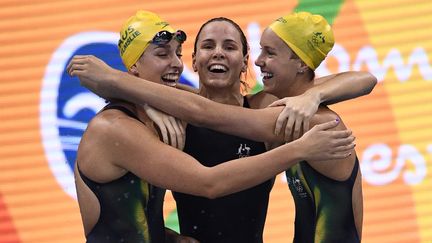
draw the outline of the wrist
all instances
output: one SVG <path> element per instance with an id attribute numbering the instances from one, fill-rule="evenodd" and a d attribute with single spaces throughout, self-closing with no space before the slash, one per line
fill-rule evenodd
<path id="1" fill-rule="evenodd" d="M 292 141 L 285 145 L 289 146 L 290 149 L 289 150 L 292 157 L 292 160 L 297 162 L 305 159 L 305 156 L 304 145 L 302 145 L 302 138 L 299 138 L 299 139 Z"/>
<path id="2" fill-rule="evenodd" d="M 320 89 L 316 88 L 312 88 L 308 90 L 303 94 L 308 97 L 310 98 L 308 99 L 314 102 L 318 105 L 326 101 L 323 93 Z"/>
<path id="3" fill-rule="evenodd" d="M 117 91 L 121 88 L 121 86 L 120 82 L 125 80 L 125 78 L 130 74 L 121 71 L 119 70 L 111 70 L 113 71 L 109 73 L 108 78 L 106 81 L 107 84 L 105 88 L 108 93 L 115 98 L 123 98 L 118 96 L 122 93 Z"/>

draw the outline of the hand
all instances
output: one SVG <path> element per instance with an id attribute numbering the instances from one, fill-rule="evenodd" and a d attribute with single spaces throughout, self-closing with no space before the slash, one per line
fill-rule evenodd
<path id="1" fill-rule="evenodd" d="M 165 228 L 166 236 L 166 242 L 173 243 L 199 243 L 199 241 L 191 237 L 181 235 L 174 231 L 168 228 Z"/>
<path id="2" fill-rule="evenodd" d="M 199 241 L 191 237 L 179 235 L 175 240 L 174 242 L 177 243 L 199 243 Z"/>
<path id="3" fill-rule="evenodd" d="M 120 71 L 112 68 L 100 59 L 94 56 L 90 55 L 75 55 L 72 59 L 67 66 L 67 72 L 72 76 L 76 76 L 80 79 L 80 84 L 90 90 L 94 93 L 104 98 L 110 98 L 110 83 L 108 82 L 113 75 Z"/>
<path id="4" fill-rule="evenodd" d="M 305 133 L 298 141 L 302 143 L 301 149 L 304 150 L 302 154 L 304 154 L 304 160 L 312 161 L 315 160 L 320 160 L 341 159 L 350 156 L 355 146 L 354 142 L 355 138 L 350 130 L 334 131 L 328 131 L 337 126 L 340 121 L 336 120 L 314 126 L 311 130 Z"/>
<path id="5" fill-rule="evenodd" d="M 282 127 L 287 119 L 284 136 L 285 141 L 292 141 L 301 137 L 301 135 L 309 130 L 309 122 L 311 118 L 317 111 L 320 102 L 319 97 L 315 93 L 307 92 L 301 95 L 293 97 L 287 97 L 274 102 L 268 106 L 278 106 L 285 105 L 285 107 L 278 117 L 276 122 L 275 131 L 276 136 L 280 134 Z"/>
<path id="6" fill-rule="evenodd" d="M 178 119 L 160 111 L 153 108 L 146 104 L 142 106 L 144 110 L 147 115 L 159 128 L 162 134 L 163 142 L 174 147 L 180 149 L 178 150 L 183 150 L 185 143 L 185 138 L 186 134 L 185 131 L 185 127 L 182 121 Z"/>

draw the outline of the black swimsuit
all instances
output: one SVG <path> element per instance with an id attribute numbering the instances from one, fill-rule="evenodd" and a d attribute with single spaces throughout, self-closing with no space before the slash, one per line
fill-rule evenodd
<path id="1" fill-rule="evenodd" d="M 344 181 L 337 181 L 323 175 L 310 166 L 307 162 L 303 161 L 291 167 L 286 173 L 288 184 L 295 202 L 296 213 L 294 242 L 303 243 L 309 243 L 320 242 L 324 243 L 341 242 L 348 242 L 353 243 L 360 242 L 356 228 L 354 219 L 352 203 L 352 192 L 359 168 L 359 163 L 356 157 L 355 165 L 349 178 Z"/>
<path id="2" fill-rule="evenodd" d="M 105 183 L 98 183 L 91 180 L 78 169 L 80 175 L 84 182 L 98 198 L 100 206 L 100 215 L 97 222 L 91 231 L 86 237 L 88 243 L 114 243 L 125 242 L 136 243 L 165 242 L 165 231 L 162 208 L 165 190 L 151 185 L 130 172 L 115 180 Z M 118 109 L 125 113 L 129 116 L 138 119 L 135 114 L 124 107 L 119 105 L 109 105 L 103 109 Z"/>
<path id="3" fill-rule="evenodd" d="M 211 199 L 175 192 L 173 194 L 176 201 L 179 219 L 181 233 L 185 235 L 193 237 L 201 242 L 208 243 L 215 242 L 232 243 L 259 243 L 263 241 L 262 236 L 267 212 L 269 196 L 274 180 L 269 180 L 257 186 L 240 192 L 216 199 Z M 184 151 L 192 156 L 206 166 L 211 167 L 233 159 L 260 154 L 266 151 L 264 143 L 225 134 L 204 128 L 188 125 L 186 132 L 186 142 Z M 249 107 L 247 100 L 244 97 L 244 107 Z"/>

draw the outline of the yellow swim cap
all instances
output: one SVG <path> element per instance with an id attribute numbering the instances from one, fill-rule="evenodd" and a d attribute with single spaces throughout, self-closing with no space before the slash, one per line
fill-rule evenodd
<path id="1" fill-rule="evenodd" d="M 153 13 L 148 11 L 144 11 L 140 10 L 133 16 L 128 19 L 125 23 L 120 31 L 120 38 L 118 44 L 119 49 L 121 57 L 127 69 L 137 62 L 139 58 L 145 50 L 152 40 L 155 35 L 160 31 L 165 30 L 173 33 L 174 29 L 169 25 L 169 23 L 163 20 L 157 15 Z"/>
<path id="2" fill-rule="evenodd" d="M 307 12 L 300 12 L 287 15 L 274 21 L 269 27 L 272 30 L 298 55 L 301 60 L 313 70 L 315 70 L 325 58 L 328 53 L 332 48 L 334 44 L 334 36 L 331 27 L 323 17 L 319 15 L 313 15 Z"/>

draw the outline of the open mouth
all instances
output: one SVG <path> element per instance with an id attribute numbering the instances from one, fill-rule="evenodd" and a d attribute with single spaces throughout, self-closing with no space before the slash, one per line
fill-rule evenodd
<path id="1" fill-rule="evenodd" d="M 176 86 L 176 82 L 177 82 L 179 78 L 179 74 L 174 74 L 170 73 L 172 74 L 167 74 L 162 76 L 161 78 L 163 82 L 165 85 L 173 87 Z"/>
<path id="2" fill-rule="evenodd" d="M 261 75 L 263 79 L 263 81 L 270 79 L 273 77 L 273 73 L 266 72 L 262 71 Z"/>
<path id="3" fill-rule="evenodd" d="M 228 71 L 228 68 L 226 66 L 219 64 L 214 64 L 209 66 L 208 70 L 213 73 L 224 73 Z"/>

